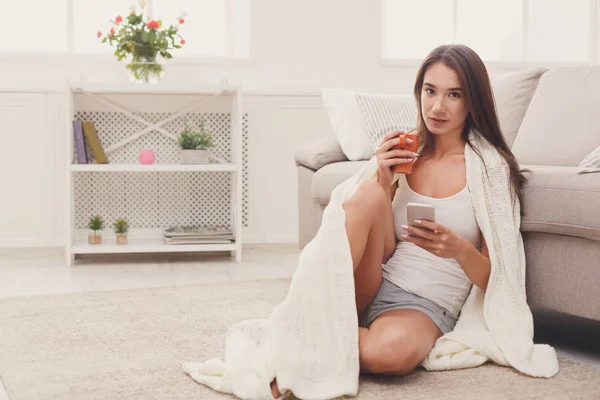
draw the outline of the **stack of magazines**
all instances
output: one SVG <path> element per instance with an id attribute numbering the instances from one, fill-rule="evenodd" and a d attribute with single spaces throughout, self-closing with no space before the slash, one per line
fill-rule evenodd
<path id="1" fill-rule="evenodd" d="M 224 226 L 208 226 L 202 227 L 180 226 L 164 229 L 164 238 L 166 243 L 170 245 L 185 244 L 228 244 L 235 240 L 233 233 L 230 229 Z"/>

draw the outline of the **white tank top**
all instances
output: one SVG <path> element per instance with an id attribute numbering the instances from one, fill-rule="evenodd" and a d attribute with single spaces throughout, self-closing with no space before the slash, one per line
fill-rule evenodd
<path id="1" fill-rule="evenodd" d="M 456 318 L 472 287 L 472 283 L 466 275 L 459 264 L 455 259 L 441 258 L 409 242 L 402 240 L 401 235 L 407 232 L 400 225 L 407 225 L 407 213 L 406 204 L 412 202 L 430 204 L 435 207 L 435 216 L 436 222 L 448 227 L 456 233 L 470 242 L 479 250 L 481 245 L 480 231 L 476 220 L 474 208 L 471 202 L 470 193 L 467 187 L 454 195 L 444 198 L 433 198 L 416 193 L 408 185 L 406 177 L 403 173 L 398 182 L 398 187 L 392 205 L 393 209 L 395 230 L 398 242 L 394 253 L 388 262 L 383 267 L 383 277 L 407 291 L 428 299 L 447 309 Z"/>

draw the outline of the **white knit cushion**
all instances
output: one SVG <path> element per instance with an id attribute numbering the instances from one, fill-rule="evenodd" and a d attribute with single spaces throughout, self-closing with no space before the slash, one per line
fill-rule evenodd
<path id="1" fill-rule="evenodd" d="M 403 130 L 407 132 L 412 130 L 416 127 L 418 118 L 417 105 L 412 95 L 389 95 L 367 94 L 357 94 L 356 97 L 363 116 L 366 129 L 371 145 L 373 151 L 380 145 L 383 138 L 389 133 L 394 131 Z"/>
<path id="2" fill-rule="evenodd" d="M 584 158 L 578 167 L 578 173 L 600 172 L 600 146 L 593 151 Z"/>
<path id="3" fill-rule="evenodd" d="M 366 160 L 370 159 L 383 136 L 391 131 L 402 129 L 409 130 L 414 128 L 416 124 L 417 114 L 416 104 L 412 96 L 404 94 L 363 93 L 342 89 L 324 89 L 322 95 L 324 106 L 335 134 L 346 157 L 351 161 Z"/>

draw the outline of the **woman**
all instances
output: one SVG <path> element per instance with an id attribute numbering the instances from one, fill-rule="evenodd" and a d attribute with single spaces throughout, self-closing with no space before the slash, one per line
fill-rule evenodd
<path id="1" fill-rule="evenodd" d="M 361 372 L 380 374 L 400 375 L 409 373 L 425 359 L 439 337 L 451 331 L 473 284 L 485 290 L 490 273 L 490 262 L 486 245 L 478 226 L 466 181 L 465 145 L 469 145 L 469 133 L 474 132 L 489 141 L 505 160 L 510 170 L 511 185 L 510 190 L 515 199 L 522 203 L 522 186 L 525 180 L 500 130 L 489 79 L 484 63 L 472 49 L 463 45 L 444 45 L 433 50 L 424 61 L 417 75 L 414 92 L 418 107 L 418 132 L 422 146 L 419 156 L 406 150 L 393 150 L 399 142 L 399 132 L 387 134 L 375 152 L 378 162 L 378 180 L 366 180 L 344 204 L 346 227 L 353 262 L 357 311 L 359 320 L 359 355 Z M 406 221 L 406 205 L 410 202 L 433 204 L 436 209 L 436 223 L 425 221 Z M 393 185 L 392 165 L 414 162 L 411 175 L 402 175 Z M 280 394 L 275 379 L 272 384 L 272 395 L 277 398 Z"/>

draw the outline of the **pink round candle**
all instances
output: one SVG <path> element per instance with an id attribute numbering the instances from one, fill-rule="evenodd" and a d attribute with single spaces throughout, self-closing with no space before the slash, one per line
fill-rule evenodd
<path id="1" fill-rule="evenodd" d="M 155 160 L 155 156 L 153 151 L 151 150 L 142 150 L 139 155 L 139 160 L 141 164 L 153 164 Z"/>

